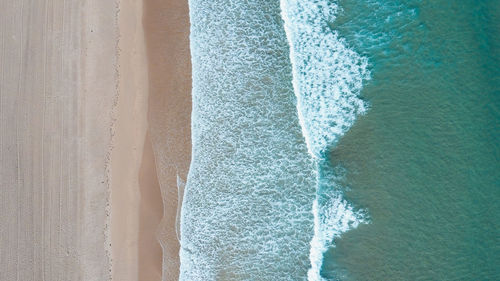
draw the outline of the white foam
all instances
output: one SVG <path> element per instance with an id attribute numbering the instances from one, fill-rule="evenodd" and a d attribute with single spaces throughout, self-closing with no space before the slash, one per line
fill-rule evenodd
<path id="1" fill-rule="evenodd" d="M 358 114 L 364 113 L 368 106 L 358 97 L 364 80 L 369 78 L 368 61 L 346 46 L 345 42 L 331 26 L 339 9 L 337 5 L 330 1 L 306 0 L 301 1 L 293 0 L 281 0 L 282 16 L 285 22 L 284 26 L 290 46 L 290 57 L 293 69 L 293 85 L 298 100 L 297 107 L 304 134 L 310 153 L 317 158 L 321 158 L 353 124 Z"/>
<path id="2" fill-rule="evenodd" d="M 290 63 L 288 57 L 288 45 L 281 21 L 279 3 L 266 0 L 210 0 L 190 0 L 191 31 L 191 48 L 193 71 L 193 102 L 192 125 L 193 156 L 186 185 L 181 214 L 180 280 L 196 281 L 225 280 L 306 280 L 309 267 L 309 244 L 313 235 L 313 217 L 311 209 L 315 194 L 315 169 L 301 133 L 295 106 L 296 101 L 291 84 L 292 79 Z"/>
<path id="3" fill-rule="evenodd" d="M 359 97 L 363 80 L 369 79 L 368 61 L 349 48 L 344 40 L 340 38 L 337 31 L 331 28 L 339 9 L 335 2 L 322 0 L 281 0 L 282 17 L 285 22 L 284 26 L 290 47 L 290 59 L 292 64 L 294 91 L 297 97 L 297 111 L 309 152 L 318 162 L 318 170 L 331 168 L 320 165 L 331 149 L 354 123 L 358 115 L 366 112 L 367 106 Z M 314 235 L 310 244 L 310 257 L 311 267 L 308 273 L 308 280 L 313 281 L 323 280 L 320 273 L 324 254 L 333 243 L 334 239 L 350 229 L 355 228 L 361 223 L 366 221 L 363 210 L 354 211 L 353 207 L 343 198 L 339 188 L 335 186 L 335 179 L 319 173 L 317 197 L 314 201 L 312 210 L 314 217 Z"/>
<path id="4" fill-rule="evenodd" d="M 317 197 L 314 201 L 312 210 L 314 217 L 314 235 L 311 241 L 310 257 L 311 267 L 308 273 L 308 280 L 313 281 L 317 281 L 324 280 L 320 273 L 323 262 L 323 254 L 332 246 L 334 246 L 334 240 L 349 230 L 355 228 L 361 223 L 367 223 L 368 220 L 364 210 L 354 210 L 353 206 L 348 201 L 343 198 L 340 188 L 336 184 L 336 180 L 331 176 L 325 175 L 318 181 L 320 190 Z"/>

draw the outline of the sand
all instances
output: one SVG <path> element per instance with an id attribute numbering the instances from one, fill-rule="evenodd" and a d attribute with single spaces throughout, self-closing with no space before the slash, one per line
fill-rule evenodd
<path id="1" fill-rule="evenodd" d="M 191 70 L 188 39 L 189 27 L 187 1 L 145 1 L 143 10 L 142 1 L 121 0 L 119 10 L 119 57 L 118 61 L 119 89 L 111 166 L 112 177 L 111 186 L 112 217 L 111 215 L 112 234 L 113 280 L 131 281 L 136 280 L 177 280 L 179 265 L 179 243 L 177 239 L 176 227 L 179 197 L 177 183 L 177 176 L 185 180 L 189 169 L 190 157 Z"/>
<path id="2" fill-rule="evenodd" d="M 112 117 L 111 111 L 116 93 L 115 54 L 117 31 L 115 22 L 116 6 L 112 1 L 91 0 L 73 1 L 13 1 L 1 0 L 0 5 L 0 149 L 0 280 L 108 280 L 110 276 L 108 213 L 108 164 Z"/>
<path id="3" fill-rule="evenodd" d="M 153 281 L 162 279 L 162 250 L 157 235 L 159 226 L 163 213 L 163 201 L 161 195 L 160 187 L 157 176 L 156 164 L 154 160 L 154 155 L 151 142 L 148 134 L 145 141 L 142 162 L 139 177 L 141 196 L 140 208 L 139 227 L 138 264 L 139 268 L 138 272 L 139 276 L 139 280 L 149 280 Z M 174 239 L 171 243 L 178 243 Z M 176 215 L 172 213 L 171 216 Z"/>
<path id="4" fill-rule="evenodd" d="M 2 0 L 0 4 L 0 226 L 0 280 L 121 280 L 177 280 L 179 264 L 176 227 L 179 199 L 177 177 L 186 180 L 190 159 L 191 71 L 188 40 L 189 28 L 187 1 L 146 1 L 144 11 L 142 1 L 127 0 L 115 1 L 85 0 L 79 1 L 57 0 L 10 1 Z"/>
<path id="5" fill-rule="evenodd" d="M 177 183 L 186 180 L 191 158 L 190 116 L 191 112 L 191 66 L 189 46 L 189 13 L 187 0 L 144 0 L 144 24 L 149 70 L 149 122 L 150 134 L 157 165 L 158 176 L 163 200 L 163 216 L 159 231 L 159 237 L 163 250 L 163 281 L 178 280 L 179 259 L 178 226 L 178 221 L 175 215 L 179 212 L 178 198 L 182 198 L 182 185 L 179 194 Z"/>
<path id="6" fill-rule="evenodd" d="M 133 281 L 138 280 L 139 268 L 138 258 L 139 248 L 139 222 L 141 193 L 139 179 L 139 175 L 147 130 L 148 89 L 147 80 L 147 65 L 145 53 L 142 23 L 142 1 L 123 0 L 119 2 L 118 24 L 119 32 L 117 73 L 119 77 L 118 82 L 118 95 L 112 144 L 111 163 L 111 235 L 112 257 L 112 274 L 113 280 Z"/>
<path id="7" fill-rule="evenodd" d="M 156 235 L 163 212 L 163 207 L 151 142 L 149 138 L 147 117 L 149 92 L 148 77 L 148 69 L 142 20 L 143 12 L 143 2 L 134 0 L 121 0 L 118 17 L 119 21 L 118 66 L 119 82 L 116 112 L 116 122 L 114 127 L 113 148 L 111 160 L 111 203 L 112 208 L 111 217 L 113 280 L 128 281 L 142 280 L 155 281 L 161 280 L 162 266 L 162 251 Z"/>

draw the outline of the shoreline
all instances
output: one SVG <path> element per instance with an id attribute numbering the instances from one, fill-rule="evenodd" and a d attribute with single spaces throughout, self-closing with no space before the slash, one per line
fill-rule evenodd
<path id="1" fill-rule="evenodd" d="M 122 0 L 119 4 L 118 22 L 119 26 L 118 57 L 118 97 L 114 115 L 116 119 L 113 129 L 111 168 L 111 227 L 112 273 L 113 280 L 127 281 L 144 280 L 152 281 L 167 280 L 177 280 L 179 272 L 179 244 L 177 233 L 178 210 L 180 206 L 177 182 L 177 175 L 185 182 L 190 162 L 191 69 L 189 51 L 189 25 L 187 1 L 142 1 Z"/>
<path id="2" fill-rule="evenodd" d="M 148 62 L 149 84 L 149 108 L 148 117 L 151 140 L 156 163 L 163 202 L 163 216 L 158 231 L 158 238 L 163 250 L 162 275 L 164 281 L 178 280 L 180 263 L 179 258 L 179 250 L 180 246 L 177 236 L 178 212 L 181 203 L 178 199 L 183 194 L 178 194 L 178 177 L 185 183 L 191 160 L 191 63 L 189 43 L 189 12 L 187 0 L 144 0 L 144 12 L 143 21 Z"/>

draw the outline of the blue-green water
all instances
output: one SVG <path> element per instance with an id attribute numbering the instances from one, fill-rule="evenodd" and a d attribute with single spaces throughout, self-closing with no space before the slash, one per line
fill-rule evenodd
<path id="1" fill-rule="evenodd" d="M 371 223 L 346 233 L 327 254 L 322 272 L 324 277 L 346 280 L 500 280 L 500 16 L 500 1 L 365 1 L 343 0 L 338 3 L 343 9 L 334 23 L 340 34 L 360 53 L 370 59 L 372 78 L 363 88 L 362 95 L 372 104 L 369 112 L 359 120 L 341 140 L 331 156 L 332 162 L 345 168 L 344 185 L 351 188 L 346 193 L 347 198 L 370 211 Z"/>
<path id="2" fill-rule="evenodd" d="M 181 213 L 181 280 L 322 280 L 500 280 L 500 35 L 500 1 L 332 0 L 190 0 L 191 34 L 191 51 L 193 66 L 193 104 L 192 121 L 193 155 Z"/>

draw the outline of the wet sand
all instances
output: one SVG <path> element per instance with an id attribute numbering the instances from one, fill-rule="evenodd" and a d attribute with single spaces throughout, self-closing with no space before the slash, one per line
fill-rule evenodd
<path id="1" fill-rule="evenodd" d="M 163 201 L 161 195 L 160 187 L 157 176 L 156 164 L 154 160 L 154 155 L 150 138 L 148 133 L 145 140 L 142 163 L 140 169 L 139 180 L 141 197 L 140 206 L 139 227 L 138 264 L 139 268 L 138 272 L 139 276 L 139 280 L 161 280 L 162 276 L 162 250 L 157 235 L 159 226 L 163 212 Z"/>
<path id="2" fill-rule="evenodd" d="M 179 197 L 177 185 L 177 176 L 185 180 L 189 168 L 190 156 L 191 70 L 188 41 L 189 25 L 187 1 L 173 1 L 147 0 L 143 3 L 131 0 L 124 0 L 120 2 L 119 25 L 120 32 L 118 69 L 119 79 L 119 94 L 117 103 L 115 133 L 113 140 L 112 175 L 112 219 L 113 279 L 126 281 L 139 280 L 177 280 L 179 267 L 179 243 L 177 239 L 176 227 Z"/>
<path id="3" fill-rule="evenodd" d="M 179 272 L 179 248 L 177 228 L 178 198 L 182 198 L 182 185 L 179 194 L 177 184 L 179 176 L 180 183 L 186 180 L 191 158 L 190 116 L 191 112 L 191 66 L 189 46 L 189 13 L 187 0 L 144 0 L 144 24 L 149 70 L 149 122 L 150 134 L 157 166 L 158 175 L 163 201 L 163 216 L 158 234 L 163 250 L 163 281 L 177 280 Z"/>

